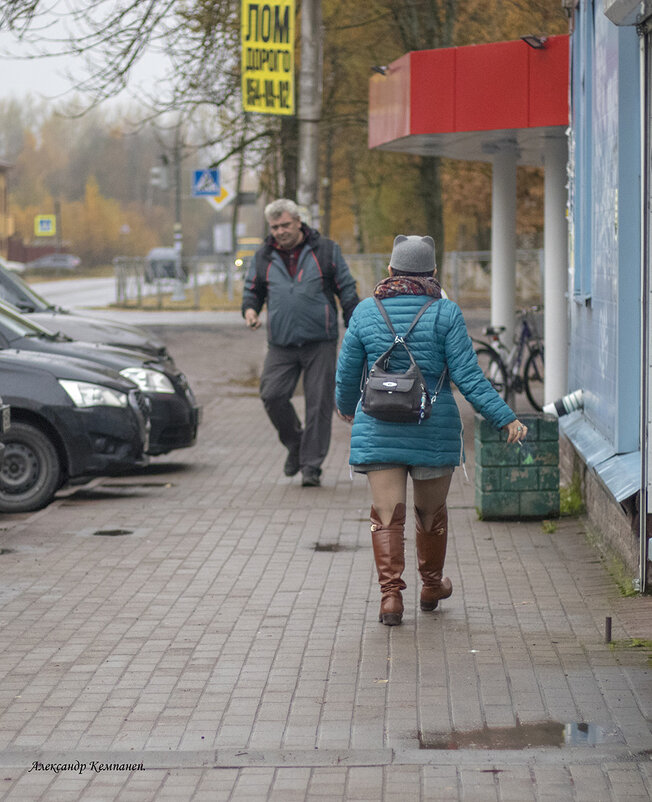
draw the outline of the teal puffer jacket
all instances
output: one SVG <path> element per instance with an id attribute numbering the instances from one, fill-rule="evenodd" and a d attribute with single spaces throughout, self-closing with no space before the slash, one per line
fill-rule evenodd
<path id="1" fill-rule="evenodd" d="M 445 466 L 460 464 L 463 455 L 461 418 L 451 389 L 451 380 L 476 410 L 498 429 L 515 419 L 515 415 L 482 374 L 460 308 L 447 298 L 435 301 L 423 315 L 411 333 L 407 341 L 413 356 L 421 369 L 431 394 L 446 366 L 448 373 L 428 419 L 418 423 L 391 423 L 378 420 L 363 413 L 360 407 L 360 385 L 364 361 L 369 369 L 380 355 L 391 346 L 393 338 L 373 299 L 367 297 L 355 309 L 346 332 L 338 359 L 336 383 L 336 406 L 343 414 L 354 415 L 349 463 L 353 465 L 379 462 L 410 465 Z M 382 300 L 398 335 L 404 334 L 418 311 L 429 297 L 421 295 L 401 295 Z M 408 358 L 401 347 L 394 349 L 390 368 L 394 373 L 407 369 Z"/>

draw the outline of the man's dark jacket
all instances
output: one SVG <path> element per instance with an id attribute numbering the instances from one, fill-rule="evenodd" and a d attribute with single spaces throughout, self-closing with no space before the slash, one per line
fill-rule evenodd
<path id="1" fill-rule="evenodd" d="M 274 238 L 270 235 L 251 261 L 244 282 L 242 313 L 252 307 L 258 314 L 267 302 L 267 334 L 269 343 L 278 346 L 299 346 L 307 343 L 338 339 L 337 309 L 334 296 L 338 295 L 346 325 L 359 300 L 355 282 L 337 244 L 321 236 L 319 232 L 304 225 L 303 229 L 305 238 L 299 258 L 295 277 L 291 276 L 281 256 L 273 245 Z"/>

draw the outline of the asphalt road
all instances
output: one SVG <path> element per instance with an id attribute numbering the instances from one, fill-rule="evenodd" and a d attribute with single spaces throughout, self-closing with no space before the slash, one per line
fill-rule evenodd
<path id="1" fill-rule="evenodd" d="M 30 286 L 40 295 L 53 304 L 72 309 L 100 306 L 105 306 L 115 301 L 116 296 L 114 278 L 73 278 L 41 282 L 30 282 Z"/>
<path id="2" fill-rule="evenodd" d="M 91 308 L 104 307 L 116 302 L 118 296 L 115 277 L 101 278 L 79 278 L 70 277 L 30 283 L 36 292 L 52 303 L 73 310 L 81 310 Z M 204 266 L 197 274 L 192 276 L 185 288 L 186 294 L 191 292 L 196 280 L 200 286 L 217 281 L 216 273 L 208 266 Z M 160 289 L 163 293 L 176 291 L 178 283 L 171 279 L 163 279 L 161 283 Z M 141 289 L 143 295 L 156 294 L 159 290 L 157 284 L 143 283 Z M 135 298 L 137 292 L 135 278 L 129 278 L 129 297 Z"/>

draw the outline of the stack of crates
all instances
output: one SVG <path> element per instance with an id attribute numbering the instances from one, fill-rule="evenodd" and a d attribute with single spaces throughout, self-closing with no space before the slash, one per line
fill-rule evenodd
<path id="1" fill-rule="evenodd" d="M 559 438 L 558 419 L 554 416 L 539 413 L 530 415 L 519 415 L 519 419 L 528 427 L 528 433 L 522 447 L 516 444 L 507 444 L 506 432 L 498 431 L 479 415 L 475 416 L 475 504 L 479 517 L 484 520 L 539 519 L 558 517 L 560 509 L 559 478 Z"/>

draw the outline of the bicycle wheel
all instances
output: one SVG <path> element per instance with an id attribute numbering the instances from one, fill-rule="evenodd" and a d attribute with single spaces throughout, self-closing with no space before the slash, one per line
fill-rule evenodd
<path id="1" fill-rule="evenodd" d="M 527 360 L 524 373 L 524 387 L 527 398 L 535 410 L 540 411 L 542 410 L 544 398 L 544 361 L 543 350 L 537 349 L 531 352 Z"/>
<path id="2" fill-rule="evenodd" d="M 493 350 L 487 347 L 479 347 L 475 352 L 480 366 L 484 375 L 499 394 L 506 400 L 508 391 L 507 374 L 501 359 Z"/>

